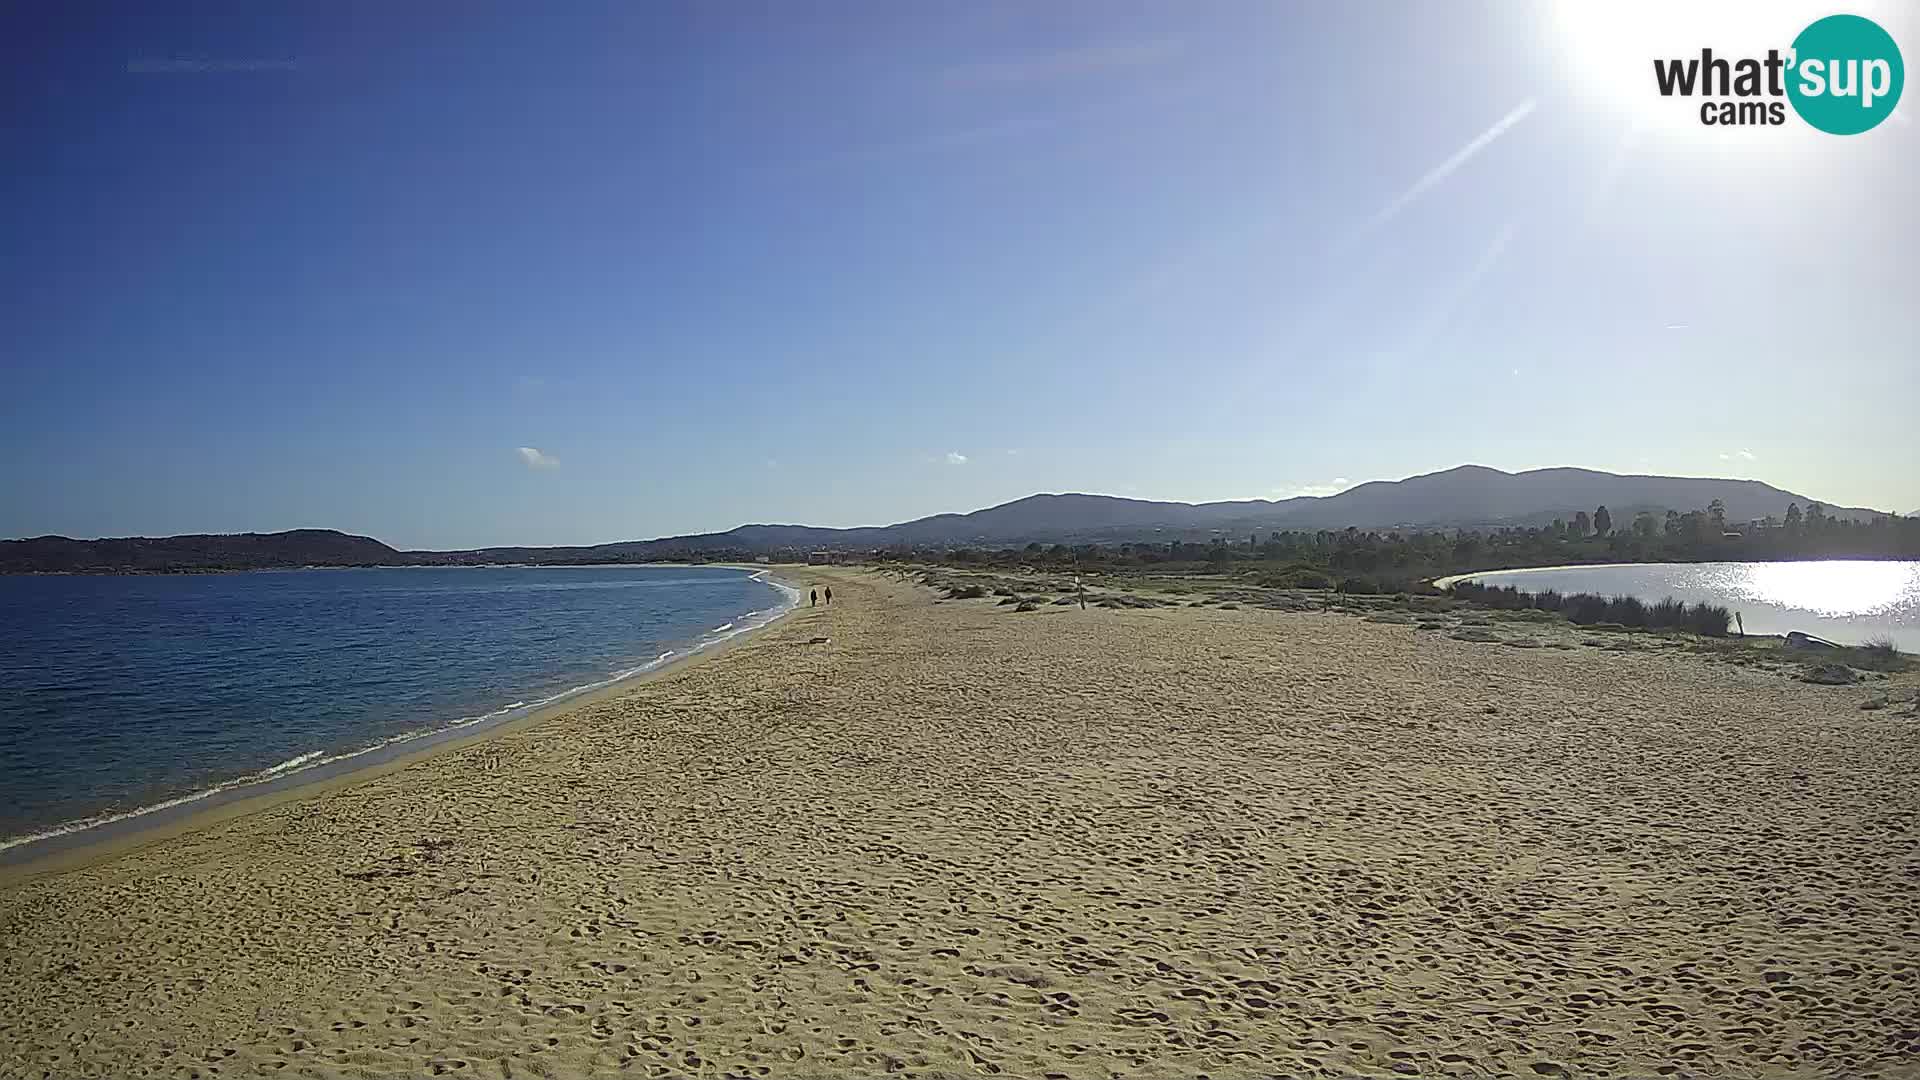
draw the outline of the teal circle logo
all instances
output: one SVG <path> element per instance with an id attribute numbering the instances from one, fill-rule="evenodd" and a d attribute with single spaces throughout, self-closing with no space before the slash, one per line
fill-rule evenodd
<path id="1" fill-rule="evenodd" d="M 1904 67 L 1899 49 L 1889 34 L 1874 22 L 1858 15 L 1841 14 L 1823 18 L 1806 27 L 1793 42 L 1792 74 L 1786 91 L 1793 108 L 1811 126 L 1830 134 L 1851 135 L 1869 131 L 1886 118 L 1898 103 L 1904 84 Z"/>

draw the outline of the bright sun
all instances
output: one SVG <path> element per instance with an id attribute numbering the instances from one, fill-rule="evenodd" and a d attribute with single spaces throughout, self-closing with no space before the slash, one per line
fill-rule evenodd
<path id="1" fill-rule="evenodd" d="M 1631 122 L 1644 127 L 1699 126 L 1697 106 L 1659 96 L 1653 73 L 1654 58 L 1698 57 L 1702 48 L 1711 47 L 1717 56 L 1763 58 L 1770 47 L 1784 51 L 1804 24 L 1826 12 L 1803 3 L 1755 0 L 1739 3 L 1647 2 L 1643 0 L 1564 0 L 1552 8 L 1553 31 L 1572 90 L 1581 97 L 1623 111 Z"/>

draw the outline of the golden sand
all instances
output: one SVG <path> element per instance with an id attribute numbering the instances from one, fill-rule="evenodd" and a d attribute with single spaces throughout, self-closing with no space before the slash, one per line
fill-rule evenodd
<path id="1" fill-rule="evenodd" d="M 1199 609 L 1014 611 L 982 601 L 935 603 L 927 591 L 868 573 L 832 570 L 835 604 L 801 611 L 729 652 L 551 720 L 0 892 L 0 1073 L 9 1076 L 461 1076 L 844 1077 L 1920 1075 L 1920 720 L 1856 708 L 1863 694 L 1664 654 L 1504 649 L 1336 615 Z"/>

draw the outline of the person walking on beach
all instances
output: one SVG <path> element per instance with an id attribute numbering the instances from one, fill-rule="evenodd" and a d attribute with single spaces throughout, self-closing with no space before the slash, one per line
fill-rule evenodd
<path id="1" fill-rule="evenodd" d="M 809 591 L 809 601 L 810 607 L 817 606 L 818 602 L 818 590 L 817 589 Z"/>
<path id="2" fill-rule="evenodd" d="M 830 585 L 825 587 L 824 592 L 824 600 L 826 605 L 830 606 L 833 594 Z"/>

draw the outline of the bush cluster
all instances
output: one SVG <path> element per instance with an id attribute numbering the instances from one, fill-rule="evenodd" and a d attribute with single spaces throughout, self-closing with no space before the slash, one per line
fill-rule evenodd
<path id="1" fill-rule="evenodd" d="M 1523 591 L 1514 586 L 1489 586 L 1469 581 L 1456 582 L 1451 589 L 1456 596 L 1494 609 L 1513 610 L 1529 609 L 1559 613 L 1571 621 L 1583 625 L 1610 623 L 1631 628 L 1681 629 L 1706 636 L 1723 637 L 1728 634 L 1733 616 L 1727 608 L 1703 603 L 1690 605 L 1668 597 L 1652 605 L 1628 595 L 1609 597 L 1588 593 L 1563 594 L 1551 589 L 1534 592 Z"/>
<path id="2" fill-rule="evenodd" d="M 1259 585 L 1266 588 L 1293 589 L 1312 589 L 1321 590 L 1334 588 L 1334 581 L 1320 569 L 1296 564 L 1279 571 L 1262 575 L 1258 580 Z"/>

